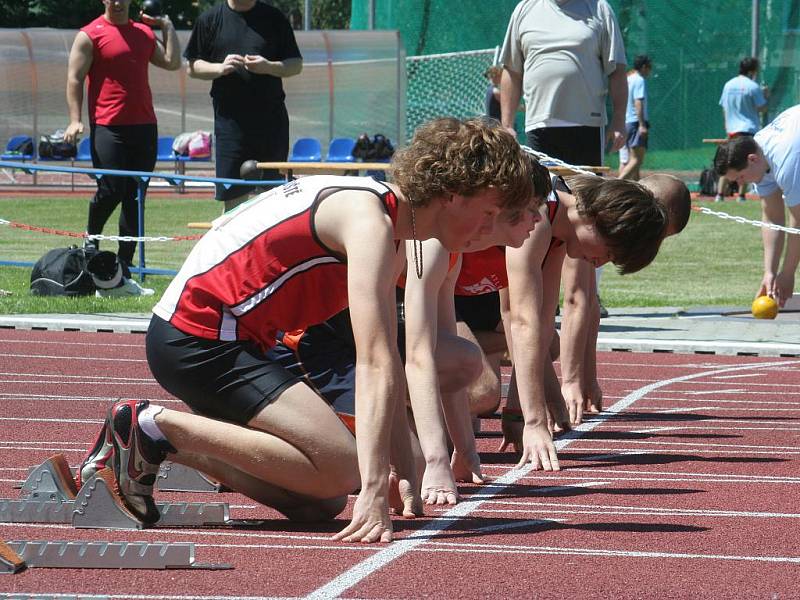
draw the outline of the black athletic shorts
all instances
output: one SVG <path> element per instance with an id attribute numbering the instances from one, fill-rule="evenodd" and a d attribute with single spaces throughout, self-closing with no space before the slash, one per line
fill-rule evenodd
<path id="1" fill-rule="evenodd" d="M 253 342 L 211 340 L 185 334 L 160 317 L 153 314 L 146 338 L 146 353 L 149 366 L 155 378 L 163 388 L 184 402 L 197 414 L 242 424 L 246 424 L 263 408 L 300 379 L 269 358 Z"/>
<path id="2" fill-rule="evenodd" d="M 456 316 L 457 320 L 466 323 L 472 331 L 496 331 L 501 319 L 499 291 L 472 296 L 454 295 Z"/>
<path id="3" fill-rule="evenodd" d="M 601 127 L 576 126 L 574 127 L 548 127 L 530 130 L 526 132 L 529 147 L 574 165 L 581 165 L 600 166 L 602 162 L 604 142 L 601 138 Z"/>
<path id="4" fill-rule="evenodd" d="M 240 169 L 243 162 L 251 159 L 266 162 L 281 162 L 287 160 L 289 147 L 289 117 L 283 102 L 256 111 L 245 107 L 228 106 L 216 100 L 214 101 L 215 119 L 214 123 L 216 176 L 220 178 L 240 179 Z M 217 184 L 215 199 L 220 200 L 229 200 L 242 196 L 255 188 L 251 186 L 232 186 L 226 189 L 223 185 Z M 280 180 L 283 176 L 276 170 L 265 171 L 258 178 L 264 180 Z"/>
<path id="5" fill-rule="evenodd" d="M 268 353 L 269 358 L 279 363 L 291 373 L 299 377 L 304 377 L 308 382 L 339 415 L 355 416 L 355 379 L 356 351 L 349 309 L 346 309 L 323 323 L 309 327 L 298 337 L 280 333 L 278 342 Z M 401 358 L 405 363 L 405 346 L 404 323 L 401 317 L 402 311 L 402 290 L 398 288 L 398 348 Z"/>

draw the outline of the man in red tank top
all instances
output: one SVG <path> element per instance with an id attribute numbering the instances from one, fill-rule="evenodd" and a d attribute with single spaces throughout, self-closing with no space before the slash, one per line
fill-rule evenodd
<path id="1" fill-rule="evenodd" d="M 261 195 L 218 218 L 197 245 L 155 309 L 146 340 L 148 363 L 156 380 L 193 410 L 174 410 L 131 399 L 113 404 L 94 447 L 78 469 L 82 482 L 110 461 L 125 505 L 145 524 L 160 518 L 152 487 L 161 461 L 167 458 L 205 472 L 235 490 L 301 521 L 332 518 L 346 506 L 347 496 L 360 486 L 350 524 L 334 538 L 349 542 L 391 541 L 393 528 L 389 516 L 389 450 L 410 445 L 402 403 L 407 389 L 396 340 L 395 284 L 402 265 L 397 250 L 399 241 L 437 239 L 451 252 L 466 250 L 494 231 L 497 222 L 528 207 L 532 194 L 530 164 L 513 137 L 496 124 L 444 118 L 419 127 L 410 145 L 394 155 L 393 184 L 383 184 L 366 177 L 306 177 Z M 275 331 L 302 328 L 329 318 L 348 304 L 351 308 L 353 336 L 356 349 L 355 408 L 357 441 L 313 389 L 264 354 L 275 342 Z M 409 516 L 421 513 L 420 494 L 411 452 L 397 451 L 406 460 L 396 468 L 403 481 L 402 512 Z M 413 250 L 415 269 L 409 276 L 421 278 L 427 266 L 422 251 Z"/>
<path id="2" fill-rule="evenodd" d="M 103 0 L 104 13 L 84 27 L 77 34 L 70 52 L 66 93 L 70 121 L 65 133 L 65 141 L 76 143 L 83 132 L 82 109 L 84 94 L 84 82 L 88 80 L 87 93 L 92 162 L 95 168 L 143 171 L 152 171 L 156 163 L 157 125 L 148 79 L 148 64 L 168 70 L 177 70 L 181 64 L 179 44 L 175 30 L 168 16 L 154 17 L 141 13 L 141 23 L 129 20 L 130 0 Z M 91 235 L 100 234 L 109 217 L 120 203 L 119 235 L 135 237 L 138 233 L 137 181 L 131 178 L 106 176 L 97 180 L 97 191 L 89 206 L 87 233 Z M 102 296 L 150 295 L 154 292 L 140 286 L 130 278 L 130 269 L 137 242 L 119 241 L 119 255 L 123 276 L 116 288 L 97 292 Z M 164 42 L 158 43 L 150 26 L 161 28 Z M 96 251 L 100 243 L 87 241 L 87 248 Z"/>

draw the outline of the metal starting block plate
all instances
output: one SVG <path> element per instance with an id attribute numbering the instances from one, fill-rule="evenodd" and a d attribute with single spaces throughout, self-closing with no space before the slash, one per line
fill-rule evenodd
<path id="1" fill-rule="evenodd" d="M 168 461 L 164 461 L 160 466 L 156 481 L 156 488 L 162 491 L 197 492 L 206 492 L 215 493 L 221 490 L 221 484 L 212 480 L 204 474 L 194 469 Z"/>
<path id="2" fill-rule="evenodd" d="M 31 470 L 28 477 L 21 485 L 20 497 L 42 500 L 70 500 L 74 499 L 78 491 L 76 487 L 72 472 L 63 454 L 56 454 Z"/>
<path id="3" fill-rule="evenodd" d="M 233 569 L 231 564 L 199 563 L 195 561 L 195 545 L 190 543 L 104 542 L 29 541 L 10 541 L 6 544 L 20 557 L 28 567 L 61 568 L 128 569 Z"/>
<path id="4" fill-rule="evenodd" d="M 80 528 L 105 528 L 142 529 L 141 524 L 125 515 L 118 515 L 115 506 L 112 510 L 105 502 L 85 508 L 85 513 L 74 522 L 74 515 L 76 507 L 75 501 L 8 500 L 0 498 L 0 522 L 11 523 L 49 523 L 72 524 Z M 230 523 L 229 506 L 225 503 L 214 503 L 165 502 L 157 504 L 162 518 L 156 523 L 156 527 L 187 527 L 220 526 Z"/>

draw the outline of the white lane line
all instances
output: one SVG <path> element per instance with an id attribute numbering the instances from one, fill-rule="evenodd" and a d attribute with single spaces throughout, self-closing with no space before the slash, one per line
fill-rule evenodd
<path id="1" fill-rule="evenodd" d="M 682 472 L 650 470 L 646 471 L 627 469 L 611 469 L 579 467 L 569 468 L 568 472 L 586 472 L 591 474 L 600 473 L 607 473 L 610 475 L 617 475 L 621 473 L 643 476 L 652 475 L 690 477 L 701 480 L 706 479 L 714 479 L 723 476 L 729 478 L 737 478 L 746 481 L 750 480 L 765 481 L 771 480 L 780 481 L 791 480 L 800 483 L 800 477 L 761 475 L 753 475 L 703 472 Z"/>
<path id="2" fill-rule="evenodd" d="M 317 600 L 337 598 L 344 592 L 421 544 L 442 533 L 451 523 L 438 519 L 433 519 L 414 534 L 390 544 L 374 555 L 357 564 L 314 591 L 307 597 Z M 614 404 L 596 420 L 584 423 L 565 435 L 555 443 L 558 450 L 563 449 L 575 439 L 579 439 L 584 433 L 592 430 L 604 422 L 608 416 L 617 414 L 629 407 L 652 391 L 671 384 L 719 374 L 745 371 L 767 365 L 798 365 L 800 361 L 784 361 L 778 363 L 774 362 L 753 363 L 722 368 L 677 377 L 645 385 Z M 533 469 L 529 464 L 522 468 L 510 470 L 507 474 L 497 479 L 491 486 L 487 496 L 496 495 L 530 473 Z M 448 517 L 465 517 L 478 508 L 481 503 L 462 502 L 445 513 Z"/>
<path id="3" fill-rule="evenodd" d="M 47 441 L 26 441 L 0 440 L 0 448 L 17 446 L 23 444 L 29 444 L 43 446 L 54 444 L 84 447 L 89 444 L 72 441 L 49 440 Z"/>
<path id="4" fill-rule="evenodd" d="M 64 378 L 86 380 L 104 380 L 108 378 L 107 374 L 98 376 L 86 374 L 73 375 L 58 373 L 47 374 L 39 373 L 13 372 L 0 372 L 0 376 L 29 377 L 38 380 L 55 377 Z M 119 377 L 119 381 L 130 382 L 138 381 L 143 382 L 153 382 L 153 377 L 140 378 L 136 378 L 128 376 Z"/>
<path id="5" fill-rule="evenodd" d="M 0 338 L 0 342 L 7 345 L 12 344 L 46 344 L 62 346 L 79 346 L 83 348 L 94 346 L 103 347 L 108 347 L 108 342 L 93 342 L 89 341 L 85 342 L 56 341 L 50 340 L 34 340 L 16 339 Z M 144 349 L 144 341 L 140 344 L 123 343 L 114 341 L 114 348 L 127 347 Z M 127 336 L 128 334 L 123 334 Z"/>
<path id="6" fill-rule="evenodd" d="M 11 400 L 30 401 L 38 402 L 39 401 L 50 401 L 54 400 L 63 401 L 93 401 L 111 403 L 116 402 L 123 398 L 130 398 L 132 395 L 118 396 L 76 396 L 54 395 L 11 394 L 0 394 L 0 398 L 4 397 Z M 137 396 L 137 399 L 147 400 L 153 403 L 160 404 L 164 403 L 183 404 L 182 402 L 176 399 L 152 398 L 142 398 Z M 93 381 L 91 385 L 96 385 Z"/>
<path id="7" fill-rule="evenodd" d="M 716 376 L 711 379 L 717 380 L 740 379 L 756 377 L 761 377 L 765 375 L 761 373 L 750 373 L 748 374 L 724 375 L 720 376 Z"/>
<path id="8" fill-rule="evenodd" d="M 776 477 L 768 479 L 760 479 L 758 478 L 746 480 L 740 479 L 733 476 L 721 475 L 715 478 L 702 478 L 700 479 L 689 476 L 682 477 L 676 476 L 664 476 L 650 477 L 643 475 L 624 477 L 607 477 L 609 485 L 618 482 L 650 482 L 658 484 L 680 482 L 692 484 L 703 483 L 731 483 L 751 485 L 755 483 L 761 485 L 771 484 L 792 485 L 800 485 L 800 478 L 795 478 L 791 477 L 781 478 Z M 570 481 L 593 480 L 593 477 L 570 476 L 562 473 L 559 477 Z M 524 477 L 524 481 L 532 482 L 541 480 L 541 477 L 532 476 Z M 643 493 L 648 492 L 644 488 Z"/>
<path id="9" fill-rule="evenodd" d="M 660 440 L 658 441 L 623 439 L 612 438 L 602 438 L 603 443 L 613 444 L 617 443 L 626 444 L 640 444 L 664 446 L 683 446 L 709 448 L 751 449 L 798 451 L 798 446 L 794 445 L 789 446 L 767 445 L 734 444 L 714 443 L 704 441 L 698 442 L 691 442 Z M 600 440 L 587 440 L 595 443 Z"/>
<path id="10" fill-rule="evenodd" d="M 684 455 L 688 453 L 699 454 L 730 454 L 731 450 L 714 450 L 698 447 L 694 447 L 687 449 L 674 448 L 670 449 L 666 448 L 660 449 L 628 448 L 615 449 L 613 453 L 608 453 L 609 448 L 605 447 L 588 447 L 582 446 L 579 448 L 575 448 L 574 451 L 587 452 L 602 452 L 602 458 L 605 459 L 617 457 L 621 454 L 636 455 L 636 454 L 645 455 L 674 454 Z M 800 449 L 788 451 L 781 451 L 779 455 L 772 451 L 750 450 L 746 450 L 748 455 L 767 455 L 771 456 L 800 455 Z M 599 456 L 591 455 L 592 456 L 574 457 L 570 457 L 571 459 L 584 461 L 597 459 Z"/>
<path id="11" fill-rule="evenodd" d="M 145 385 L 159 385 L 153 380 L 128 380 L 124 378 L 119 378 L 114 375 L 109 375 L 103 378 L 77 377 L 78 383 L 85 383 L 95 385 L 126 385 L 124 386 L 134 385 L 138 386 Z M 74 385 L 77 380 L 65 380 L 51 379 L 47 380 L 23 379 L 0 379 L 0 384 L 12 384 L 39 385 Z"/>
<path id="12" fill-rule="evenodd" d="M 747 398 L 739 399 L 725 398 L 727 399 L 714 398 L 713 401 L 718 404 L 743 404 L 747 405 L 784 406 L 794 403 L 794 400 L 753 400 L 751 396 L 756 395 L 748 392 Z M 648 401 L 661 401 L 675 403 L 675 402 L 706 403 L 710 400 L 705 398 L 658 397 L 648 397 Z M 800 396 L 800 394 L 787 394 L 781 393 L 782 397 Z M 776 392 L 768 393 L 764 392 L 763 395 L 775 396 Z"/>
<path id="13" fill-rule="evenodd" d="M 709 390 L 687 391 L 684 393 L 691 395 L 705 395 L 714 394 L 733 393 L 731 394 L 745 393 L 748 391 L 743 388 L 733 388 L 731 389 L 721 389 Z"/>
<path id="14" fill-rule="evenodd" d="M 669 409 L 665 409 L 657 407 L 649 406 L 638 407 L 636 411 L 640 412 L 651 411 L 657 414 L 679 413 L 688 411 L 711 410 L 731 412 L 732 411 L 738 412 L 757 413 L 766 412 L 773 413 L 778 412 L 782 413 L 791 412 L 800 412 L 800 406 L 793 408 L 767 407 L 766 408 L 750 407 L 727 407 L 716 405 L 692 407 L 681 407 Z"/>
<path id="15" fill-rule="evenodd" d="M 566 522 L 569 520 L 565 519 L 530 519 L 532 520 L 517 521 L 501 524 L 479 527 L 474 531 L 485 533 L 501 531 L 505 531 L 513 529 L 544 526 Z"/>
<path id="16" fill-rule="evenodd" d="M 651 433 L 655 433 L 669 431 L 673 431 L 678 430 L 683 428 L 680 427 L 671 426 L 667 427 L 653 427 L 644 429 L 636 430 L 631 430 L 630 433 L 641 434 Z M 620 427 L 619 429 L 623 431 L 628 432 L 627 428 Z"/>
<path id="17" fill-rule="evenodd" d="M 30 354 L 0 353 L 0 357 L 19 359 L 23 358 L 30 359 L 39 359 L 67 361 L 77 360 L 86 361 L 90 361 L 98 363 L 107 362 L 128 362 L 147 363 L 146 359 L 122 358 L 118 358 L 105 356 L 99 357 L 93 357 L 82 355 L 78 356 L 70 355 L 58 355 Z"/>
<path id="18" fill-rule="evenodd" d="M 49 422 L 68 423 L 99 424 L 104 423 L 104 419 L 73 419 L 51 418 L 18 417 L 0 417 L 0 421 L 19 421 L 28 423 L 29 422 Z"/>
<path id="19" fill-rule="evenodd" d="M 10 600 L 19 600 L 25 598 L 63 598 L 71 600 L 108 600 L 112 599 L 129 600 L 300 600 L 299 598 L 293 597 L 240 596 L 242 595 L 228 596 L 217 595 L 211 596 L 207 596 L 193 595 L 189 596 L 173 595 L 166 595 L 160 594 L 156 595 L 138 594 L 114 594 L 88 595 L 82 592 L 68 592 L 54 593 L 39 593 L 32 595 L 13 593 L 10 594 L 0 593 L 0 598 L 7 598 Z"/>
<path id="20" fill-rule="evenodd" d="M 591 488 L 609 485 L 610 482 L 606 481 L 598 481 L 595 480 L 573 485 L 565 485 L 541 487 L 536 489 L 536 495 L 557 494 L 567 492 L 575 489 L 576 488 Z M 480 493 L 476 493 L 469 496 L 470 501 L 475 498 L 479 498 L 483 495 Z"/>
<path id="21" fill-rule="evenodd" d="M 597 514 L 628 514 L 670 516 L 698 516 L 721 517 L 750 518 L 773 518 L 800 519 L 800 513 L 776 513 L 760 511 L 743 511 L 708 509 L 673 508 L 661 507 L 649 507 L 626 505 L 610 505 L 557 502 L 546 502 L 532 497 L 532 501 L 514 500 L 487 500 L 486 504 L 493 506 L 510 506 L 516 508 L 504 509 L 488 509 L 482 508 L 480 512 L 517 512 L 521 513 L 536 512 L 564 513 L 571 514 L 578 512 L 578 509 L 585 509 L 590 515 L 593 511 Z M 542 507 L 554 507 L 550 510 L 543 510 Z"/>
<path id="22" fill-rule="evenodd" d="M 777 382 L 771 383 L 746 382 L 749 387 L 790 388 L 800 388 L 800 384 L 790 383 L 781 383 Z M 637 378 L 623 378 L 601 377 L 600 382 L 620 382 L 641 383 L 648 380 Z M 720 386 L 719 381 L 692 381 L 691 386 Z M 683 393 L 682 389 L 678 388 L 671 390 L 662 390 L 666 393 Z"/>
<path id="23" fill-rule="evenodd" d="M 606 425 L 603 431 L 617 431 L 637 433 L 652 432 L 656 432 L 661 429 L 665 430 L 684 431 L 731 431 L 735 432 L 750 431 L 766 431 L 773 432 L 777 431 L 796 432 L 800 432 L 800 425 L 787 425 L 781 421 L 776 421 L 774 426 L 755 427 L 751 426 L 728 427 L 693 425 L 685 425 L 665 427 L 661 428 L 655 427 L 645 430 L 639 430 L 631 431 L 627 425 Z M 706 419 L 702 423 L 709 423 L 720 422 L 719 420 L 711 419 Z M 771 421 L 753 421 L 759 424 L 769 424 Z M 740 423 L 745 421 L 738 420 Z"/>
<path id="24" fill-rule="evenodd" d="M 48 451 L 64 453 L 64 454 L 72 452 L 81 453 L 85 453 L 87 448 L 88 448 L 92 445 L 89 443 L 83 445 L 82 449 L 65 448 L 62 446 L 44 447 L 46 446 L 3 446 L 2 449 L 6 452 L 7 456 L 11 451 Z"/>

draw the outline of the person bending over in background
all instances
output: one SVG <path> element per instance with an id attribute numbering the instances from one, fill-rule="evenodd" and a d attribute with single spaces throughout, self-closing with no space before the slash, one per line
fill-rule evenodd
<path id="1" fill-rule="evenodd" d="M 720 145 L 715 156 L 714 165 L 717 172 L 742 186 L 752 182 L 761 199 L 763 220 L 769 224 L 786 225 L 785 208 L 789 213 L 789 226 L 796 228 L 800 225 L 800 104 L 781 113 L 775 120 L 751 137 L 742 136 L 734 138 Z M 789 235 L 781 264 L 781 258 L 784 249 L 785 233 L 764 227 L 762 231 L 764 250 L 764 274 L 756 296 L 767 295 L 773 297 L 782 308 L 794 293 L 795 275 L 800 259 L 800 235 Z"/>

